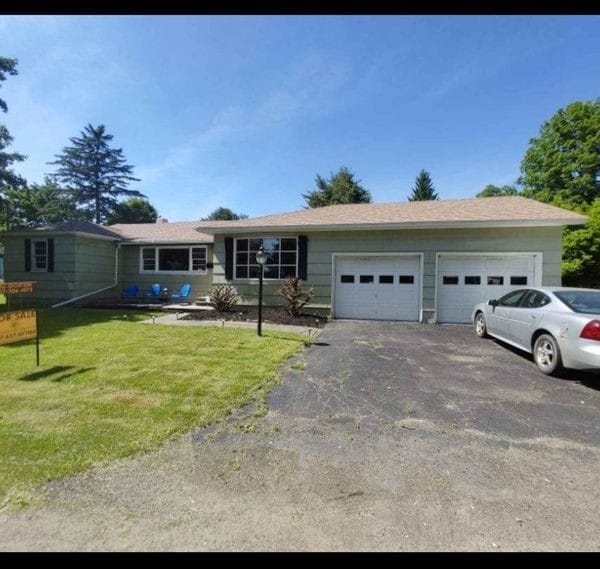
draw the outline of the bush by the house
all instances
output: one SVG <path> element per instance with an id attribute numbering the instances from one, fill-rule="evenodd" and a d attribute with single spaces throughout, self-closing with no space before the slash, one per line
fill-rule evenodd
<path id="1" fill-rule="evenodd" d="M 303 291 L 302 286 L 303 281 L 298 277 L 289 276 L 278 291 L 278 294 L 284 298 L 286 302 L 285 307 L 286 310 L 291 316 L 298 317 L 302 315 L 304 306 L 311 300 L 314 295 L 314 287 Z"/>
<path id="2" fill-rule="evenodd" d="M 210 303 L 218 312 L 229 312 L 235 304 L 239 297 L 238 293 L 235 287 L 225 284 L 220 284 L 216 285 L 213 285 L 209 293 Z"/>

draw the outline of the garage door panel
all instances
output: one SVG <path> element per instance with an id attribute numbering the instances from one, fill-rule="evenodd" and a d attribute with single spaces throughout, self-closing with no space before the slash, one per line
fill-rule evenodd
<path id="1" fill-rule="evenodd" d="M 383 256 L 348 257 L 339 256 L 336 260 L 335 272 L 334 311 L 336 318 L 346 318 L 419 321 L 420 306 L 419 305 L 421 280 L 420 271 L 420 258 L 416 256 L 405 257 Z"/>
<path id="2" fill-rule="evenodd" d="M 470 322 L 471 313 L 475 305 L 493 298 L 498 298 L 510 291 L 523 286 L 530 286 L 534 285 L 535 255 L 466 255 L 440 255 L 438 264 L 437 317 L 438 322 L 459 323 Z"/>

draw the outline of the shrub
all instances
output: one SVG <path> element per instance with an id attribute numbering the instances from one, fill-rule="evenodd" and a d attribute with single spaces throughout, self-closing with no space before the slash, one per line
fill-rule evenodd
<path id="1" fill-rule="evenodd" d="M 298 317 L 302 315 L 304 306 L 311 300 L 314 295 L 314 288 L 311 287 L 308 291 L 302 291 L 302 280 L 298 277 L 289 276 L 287 279 L 278 291 L 278 294 L 284 298 L 286 302 L 285 309 L 291 316 Z"/>
<path id="2" fill-rule="evenodd" d="M 235 304 L 239 297 L 238 293 L 235 287 L 225 284 L 220 284 L 218 285 L 213 285 L 209 293 L 209 302 L 218 312 L 229 312 Z"/>

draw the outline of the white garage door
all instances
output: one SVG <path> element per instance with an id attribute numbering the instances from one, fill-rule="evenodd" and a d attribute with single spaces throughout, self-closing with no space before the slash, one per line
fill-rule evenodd
<path id="1" fill-rule="evenodd" d="M 335 280 L 334 293 L 334 315 L 338 318 L 393 320 L 418 321 L 420 314 L 420 291 L 421 285 L 420 266 L 420 256 L 381 256 L 347 257 L 336 257 L 334 276 Z"/>
<path id="2" fill-rule="evenodd" d="M 529 286 L 536 286 L 535 255 L 440 255 L 438 259 L 437 294 L 437 321 L 449 323 L 469 323 L 474 306 L 478 303 L 497 298 L 512 290 Z"/>

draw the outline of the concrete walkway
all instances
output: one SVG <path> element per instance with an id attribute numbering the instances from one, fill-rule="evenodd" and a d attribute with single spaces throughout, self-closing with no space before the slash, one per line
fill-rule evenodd
<path id="1" fill-rule="evenodd" d="M 143 321 L 144 324 L 156 324 L 186 326 L 197 326 L 228 327 L 247 328 L 256 329 L 257 324 L 252 322 L 245 322 L 222 320 L 187 320 L 181 319 L 189 314 L 184 312 L 182 313 L 174 313 L 163 316 L 151 318 Z M 314 328 L 303 326 L 271 324 L 263 323 L 262 328 L 265 331 L 291 332 L 312 337 L 316 336 L 320 330 L 319 328 Z"/>

